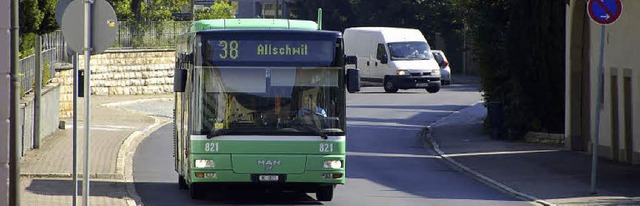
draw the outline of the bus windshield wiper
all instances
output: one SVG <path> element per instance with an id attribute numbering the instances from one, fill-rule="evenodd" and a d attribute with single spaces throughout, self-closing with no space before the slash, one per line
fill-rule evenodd
<path id="1" fill-rule="evenodd" d="M 293 124 L 294 128 L 299 129 L 296 127 L 299 127 L 307 131 L 312 133 L 312 134 L 320 136 L 323 139 L 328 139 L 328 136 L 318 128 L 310 125 L 304 124 Z"/>
<path id="2" fill-rule="evenodd" d="M 221 129 L 217 130 L 213 132 L 211 132 L 208 136 L 207 134 L 207 139 L 210 139 L 218 136 L 225 135 L 232 133 L 229 129 Z"/>

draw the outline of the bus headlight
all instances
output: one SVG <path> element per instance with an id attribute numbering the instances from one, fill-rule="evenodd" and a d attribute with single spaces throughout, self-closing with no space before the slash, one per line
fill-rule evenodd
<path id="1" fill-rule="evenodd" d="M 338 160 L 328 160 L 330 161 L 325 161 L 323 165 L 324 168 L 337 169 L 342 168 L 342 161 Z"/>
<path id="2" fill-rule="evenodd" d="M 396 73 L 398 75 L 410 75 L 410 72 L 406 70 L 397 70 Z"/>
<path id="3" fill-rule="evenodd" d="M 213 160 L 208 160 L 199 159 L 195 160 L 195 167 L 198 168 L 213 168 L 215 165 Z"/>

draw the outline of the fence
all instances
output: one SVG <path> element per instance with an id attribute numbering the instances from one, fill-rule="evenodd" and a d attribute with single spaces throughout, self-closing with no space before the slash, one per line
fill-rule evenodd
<path id="1" fill-rule="evenodd" d="M 176 37 L 188 31 L 191 25 L 190 21 L 147 22 L 145 22 L 136 26 L 135 22 L 122 21 L 118 23 L 118 30 L 117 35 L 114 40 L 114 44 L 110 49 L 159 49 L 174 48 L 176 43 Z M 40 44 L 42 49 L 41 57 L 43 70 L 47 70 L 50 78 L 55 77 L 55 70 L 56 66 L 62 63 L 71 63 L 71 56 L 63 36 L 62 31 L 59 30 L 42 36 Z M 36 63 L 35 55 L 31 55 L 18 61 L 23 74 L 21 80 L 22 92 L 27 93 L 34 89 Z M 47 73 L 43 72 L 43 77 Z"/>
<path id="2" fill-rule="evenodd" d="M 188 31 L 192 22 L 188 21 L 179 21 L 157 22 L 144 22 L 137 24 L 133 22 L 122 21 L 118 23 L 118 31 L 113 48 L 151 48 L 155 49 L 174 48 L 176 43 L 176 37 Z"/>
<path id="3" fill-rule="evenodd" d="M 41 56 L 41 64 L 43 69 L 42 76 L 45 82 L 45 76 L 48 72 L 49 76 L 48 80 L 54 77 L 56 65 L 63 63 L 70 63 L 70 58 L 67 52 L 67 48 L 61 31 L 57 31 L 48 34 L 42 35 L 40 44 L 42 49 Z M 36 58 L 35 55 L 31 55 L 18 61 L 22 72 L 21 80 L 22 92 L 27 93 L 34 89 L 35 80 Z"/>

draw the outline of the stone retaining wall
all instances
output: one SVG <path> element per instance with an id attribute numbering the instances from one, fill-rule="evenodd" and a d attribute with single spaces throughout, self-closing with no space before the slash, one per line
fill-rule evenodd
<path id="1" fill-rule="evenodd" d="M 91 89 L 92 95 L 136 95 L 159 94 L 171 93 L 173 90 L 173 70 L 175 66 L 175 54 L 174 50 L 136 50 L 132 51 L 109 51 L 102 54 L 91 56 Z M 56 75 L 54 82 L 58 82 L 62 83 L 60 95 L 60 116 L 64 118 L 72 116 L 72 99 L 73 71 L 70 67 L 63 69 L 59 69 Z M 80 56 L 79 67 L 82 71 L 84 68 L 84 57 Z"/>

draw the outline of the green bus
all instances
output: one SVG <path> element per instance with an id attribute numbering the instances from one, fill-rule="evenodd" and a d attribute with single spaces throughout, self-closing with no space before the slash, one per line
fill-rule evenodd
<path id="1" fill-rule="evenodd" d="M 188 189 L 192 198 L 199 199 L 204 197 L 211 191 L 238 186 L 265 187 L 271 189 L 293 190 L 314 193 L 319 201 L 331 201 L 335 185 L 345 184 L 346 92 L 359 92 L 359 75 L 357 69 L 346 69 L 345 65 L 355 62 L 355 58 L 344 56 L 343 40 L 340 32 L 319 30 L 318 24 L 312 21 L 276 19 L 219 19 L 195 21 L 189 32 L 180 37 L 176 50 L 176 66 L 174 78 L 175 103 L 174 118 L 174 145 L 175 169 L 179 176 L 178 184 L 181 189 Z"/>

